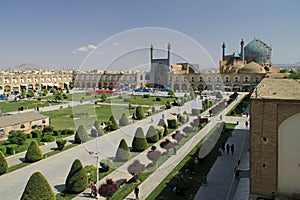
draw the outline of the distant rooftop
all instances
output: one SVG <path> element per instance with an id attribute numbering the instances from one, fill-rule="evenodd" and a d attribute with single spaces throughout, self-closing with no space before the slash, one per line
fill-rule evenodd
<path id="1" fill-rule="evenodd" d="M 293 100 L 300 100 L 300 80 L 286 79 L 274 79 L 264 78 L 257 87 L 252 94 L 251 97 L 255 99 L 255 98 L 264 99 L 272 99 Z"/>
<path id="2" fill-rule="evenodd" d="M 24 123 L 31 121 L 39 120 L 43 119 L 48 118 L 48 117 L 37 112 L 26 112 L 24 113 L 16 114 L 14 115 L 4 116 L 0 118 L 0 127 L 10 126 L 12 125 Z"/>

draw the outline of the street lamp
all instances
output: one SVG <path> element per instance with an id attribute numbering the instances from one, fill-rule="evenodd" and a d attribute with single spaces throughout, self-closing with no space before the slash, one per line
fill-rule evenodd
<path id="1" fill-rule="evenodd" d="M 93 157 L 96 158 L 96 199 L 99 199 L 99 195 L 98 191 L 99 187 L 98 185 L 99 179 L 99 162 L 100 150 L 98 148 L 98 139 L 99 133 L 97 129 L 96 130 L 95 126 L 92 126 L 92 129 L 95 129 L 97 135 L 96 142 L 96 150 L 97 151 L 93 152 Z"/>

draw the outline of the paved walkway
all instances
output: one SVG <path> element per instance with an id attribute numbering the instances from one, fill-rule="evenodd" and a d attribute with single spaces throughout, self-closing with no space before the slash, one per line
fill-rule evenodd
<path id="1" fill-rule="evenodd" d="M 233 155 L 225 153 L 217 158 L 217 159 L 208 174 L 207 179 L 208 183 L 207 186 L 201 186 L 194 198 L 194 200 L 201 200 L 199 199 L 211 200 L 220 199 L 229 200 L 233 199 L 236 189 L 238 185 L 239 179 L 234 177 L 234 170 L 238 162 L 244 154 L 248 151 L 249 147 L 249 129 L 245 125 L 245 121 L 249 119 L 245 116 L 241 117 L 225 117 L 225 121 L 234 123 L 238 121 L 239 123 L 234 130 L 231 137 L 227 141 L 228 144 L 234 144 L 235 150 Z M 248 176 L 246 172 L 243 176 Z"/>
<path id="2" fill-rule="evenodd" d="M 48 158 L 32 164 L 16 171 L 0 176 L 0 199 L 19 199 L 30 176 L 36 171 L 43 173 L 55 192 L 61 192 L 64 188 L 64 182 L 72 164 L 75 159 L 80 159 L 83 165 L 95 164 L 95 158 L 91 157 L 87 152 L 86 149 L 95 151 L 96 143 L 101 149 L 100 159 L 111 158 L 115 157 L 115 153 L 121 139 L 124 138 L 129 145 L 130 145 L 136 129 L 138 127 L 143 127 L 145 134 L 151 124 L 149 119 L 145 119 L 115 131 L 96 139 L 87 142 L 83 145 L 80 145 Z M 132 159 L 113 172 L 118 181 L 118 179 L 129 177 L 131 176 L 127 171 L 127 165 L 133 161 Z M 165 117 L 168 118 L 173 117 L 172 112 L 177 112 L 179 108 L 175 107 L 171 109 L 164 111 Z M 176 156 L 171 156 L 171 158 L 184 158 L 184 148 L 181 148 L 178 152 Z M 153 116 L 154 120 L 152 124 L 156 125 L 161 117 L 162 113 L 159 113 Z M 190 103 L 188 103 L 181 109 L 181 113 L 185 110 L 190 111 Z M 143 189 L 142 182 L 140 195 L 146 194 L 146 190 Z M 152 187 L 148 189 L 149 195 L 156 186 L 151 183 Z M 176 167 L 176 161 L 168 161 L 173 163 L 170 166 Z M 147 160 L 145 153 L 141 153 L 140 156 Z M 141 163 L 147 164 L 147 162 L 143 162 Z M 165 167 L 163 171 L 167 171 Z M 79 196 L 75 199 L 81 198 Z M 187 149 L 186 152 L 190 152 Z M 153 174 L 157 174 L 155 171 Z M 82 197 L 83 199 L 87 198 Z"/>

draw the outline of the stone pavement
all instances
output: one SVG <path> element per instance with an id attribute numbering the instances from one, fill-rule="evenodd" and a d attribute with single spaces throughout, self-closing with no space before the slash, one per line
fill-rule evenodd
<path id="1" fill-rule="evenodd" d="M 75 159 L 80 159 L 83 165 L 90 165 L 95 163 L 95 158 L 94 158 L 88 154 L 87 150 L 95 150 L 97 144 L 101 149 L 100 159 L 111 158 L 115 157 L 115 153 L 121 139 L 124 138 L 129 145 L 130 145 L 134 134 L 137 127 L 142 127 L 145 133 L 151 124 L 152 124 L 156 125 L 161 117 L 162 113 L 159 113 L 153 116 L 154 122 L 150 123 L 149 119 L 142 120 L 98 138 L 87 142 L 83 145 L 79 145 L 63 152 L 20 169 L 10 173 L 0 176 L 0 199 L 19 199 L 31 174 L 36 171 L 40 171 L 44 175 L 55 192 L 61 192 L 64 188 L 64 182 L 72 164 Z M 129 175 L 127 171 L 126 162 L 125 164 L 116 170 L 115 171 L 115 176 L 117 180 Z M 178 107 L 173 107 L 172 109 L 164 111 L 166 118 L 173 117 L 172 112 L 178 112 Z M 181 109 L 181 113 L 185 110 L 190 111 L 190 103 L 188 103 Z M 148 189 L 149 193 L 157 186 L 153 185 Z M 177 152 L 179 156 L 177 157 L 184 156 L 184 153 Z M 140 194 L 146 193 L 146 190 L 142 188 Z M 145 153 L 138 156 L 144 156 L 144 159 L 147 159 Z M 176 167 L 175 163 L 170 165 Z M 83 200 L 87 198 L 82 196 Z M 167 171 L 165 167 L 163 171 Z M 132 162 L 128 161 L 127 164 Z"/>
<path id="2" fill-rule="evenodd" d="M 235 128 L 233 132 L 231 137 L 227 141 L 228 144 L 234 144 L 235 150 L 233 155 L 225 153 L 218 157 L 208 174 L 207 178 L 208 186 L 201 186 L 198 191 L 193 200 L 205 199 L 206 200 L 211 200 L 220 199 L 229 200 L 233 199 L 236 189 L 238 185 L 239 179 L 234 177 L 234 170 L 237 166 L 238 160 L 241 160 L 241 156 L 247 152 L 249 148 L 249 129 L 245 125 L 245 121 L 249 119 L 244 116 L 242 117 L 225 117 L 225 121 L 228 122 L 234 123 L 238 121 L 239 123 Z"/>

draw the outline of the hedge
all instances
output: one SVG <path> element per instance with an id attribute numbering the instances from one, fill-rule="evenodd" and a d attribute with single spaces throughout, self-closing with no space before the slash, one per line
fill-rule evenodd
<path id="1" fill-rule="evenodd" d="M 6 154 L 6 146 L 0 146 L 0 150 L 5 156 Z"/>
<path id="2" fill-rule="evenodd" d="M 165 128 L 161 126 L 154 126 L 154 128 L 155 128 L 160 139 L 164 136 L 164 130 Z"/>
<path id="3" fill-rule="evenodd" d="M 116 153 L 116 160 L 119 161 L 126 161 L 130 159 L 130 149 L 129 149 L 127 144 L 125 140 L 123 138 L 120 142 L 119 146 Z"/>
<path id="4" fill-rule="evenodd" d="M 132 143 L 132 147 L 133 151 L 139 152 L 144 151 L 147 147 L 147 141 L 144 135 L 143 129 L 140 127 L 138 127 L 135 133 L 134 139 L 133 139 Z"/>
<path id="5" fill-rule="evenodd" d="M 158 141 L 159 140 L 159 136 L 155 128 L 153 127 L 155 126 L 150 126 L 147 132 L 146 137 L 148 143 L 154 143 Z"/>
<path id="6" fill-rule="evenodd" d="M 40 137 L 42 132 L 39 130 L 33 130 L 31 131 L 32 137 L 33 138 L 39 138 Z"/>
<path id="7" fill-rule="evenodd" d="M 6 153 L 9 154 L 15 154 L 16 153 L 19 146 L 20 145 L 14 144 L 9 144 L 7 145 L 6 146 Z"/>
<path id="8" fill-rule="evenodd" d="M 84 125 L 80 125 L 77 130 L 75 134 L 75 138 L 74 136 L 75 143 L 79 144 L 82 143 L 86 142 L 88 139 L 87 131 L 86 130 L 83 126 Z"/>
<path id="9" fill-rule="evenodd" d="M 167 119 L 168 127 L 171 128 L 177 128 L 178 124 L 177 123 L 177 119 L 173 118 L 169 119 Z"/>
<path id="10" fill-rule="evenodd" d="M 33 140 L 30 144 L 26 152 L 25 159 L 26 162 L 35 162 L 41 160 L 43 158 L 43 154 L 39 146 L 38 145 L 37 141 Z"/>
<path id="11" fill-rule="evenodd" d="M 5 174 L 7 171 L 8 165 L 4 155 L 1 150 L 0 152 L 0 175 Z"/>
<path id="12" fill-rule="evenodd" d="M 84 169 L 82 163 L 79 161 L 81 160 L 76 159 L 73 163 L 71 167 L 70 171 L 68 175 L 65 183 L 66 191 L 69 193 L 74 194 L 78 194 L 82 192 L 87 188 L 88 184 L 88 177 L 85 170 Z"/>

